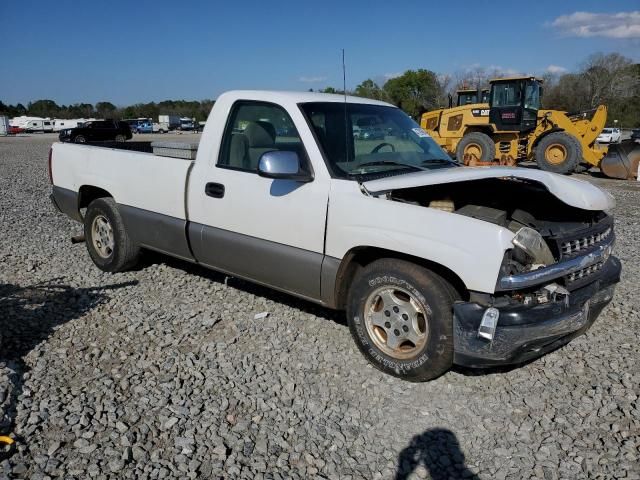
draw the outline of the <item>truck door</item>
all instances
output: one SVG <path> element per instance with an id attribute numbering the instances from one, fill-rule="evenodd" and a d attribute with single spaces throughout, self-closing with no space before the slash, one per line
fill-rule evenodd
<path id="1" fill-rule="evenodd" d="M 276 150 L 293 150 L 306 162 L 310 161 L 297 129 L 286 110 L 279 105 L 255 101 L 238 101 L 232 106 L 216 158 L 212 158 L 209 165 L 205 165 L 199 154 L 196 166 L 191 176 L 188 202 L 190 225 L 189 233 L 194 254 L 198 261 L 215 268 L 283 290 L 314 299 L 320 298 L 320 274 L 324 249 L 324 237 L 329 187 L 329 177 L 316 178 L 308 183 L 264 178 L 257 174 L 258 160 L 263 153 Z"/>

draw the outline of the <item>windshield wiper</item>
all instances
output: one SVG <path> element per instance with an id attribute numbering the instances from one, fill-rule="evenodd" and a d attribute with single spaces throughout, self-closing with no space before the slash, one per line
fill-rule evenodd
<path id="1" fill-rule="evenodd" d="M 389 160 L 380 160 L 378 161 L 372 161 L 363 163 L 357 166 L 357 168 L 372 166 L 378 166 L 391 165 L 400 166 L 417 170 L 425 170 L 425 168 L 417 165 L 405 163 Z M 351 172 L 351 174 L 359 174 L 355 172 Z"/>
<path id="2" fill-rule="evenodd" d="M 460 165 L 457 161 L 449 159 L 441 158 L 433 158 L 435 159 L 430 159 L 422 161 L 421 164 L 424 165 L 433 164 L 435 163 L 440 164 L 444 163 L 453 165 L 460 166 Z"/>

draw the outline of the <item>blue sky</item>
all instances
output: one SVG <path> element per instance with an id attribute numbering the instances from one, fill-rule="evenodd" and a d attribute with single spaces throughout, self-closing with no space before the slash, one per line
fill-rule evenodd
<path id="1" fill-rule="evenodd" d="M 0 0 L 0 25 L 5 49 L 0 55 L 0 99 L 8 104 L 46 98 L 62 103 L 110 101 L 118 105 L 167 99 L 212 99 L 227 89 L 252 88 L 303 90 L 342 85 L 341 48 L 346 48 L 348 89 L 367 78 L 383 79 L 408 69 L 425 68 L 441 73 L 455 73 L 478 66 L 539 74 L 549 68 L 573 70 L 591 53 L 617 51 L 640 62 L 640 1 L 538 0 L 534 2 L 494 1 L 447 2 L 413 1 L 239 1 L 235 2 L 122 0 L 96 1 L 8 1 Z"/>

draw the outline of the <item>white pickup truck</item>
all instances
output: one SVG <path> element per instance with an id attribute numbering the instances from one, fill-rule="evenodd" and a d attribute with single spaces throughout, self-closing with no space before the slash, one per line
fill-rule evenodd
<path id="1" fill-rule="evenodd" d="M 314 93 L 234 91 L 219 96 L 207 122 L 194 160 L 166 156 L 181 145 L 170 145 L 159 155 L 133 145 L 94 146 L 54 143 L 49 160 L 53 204 L 62 212 L 84 224 L 84 237 L 92 261 L 102 270 L 115 273 L 135 265 L 141 249 L 151 249 L 277 289 L 335 309 L 344 309 L 354 341 L 372 364 L 387 373 L 412 381 L 430 380 L 448 370 L 453 363 L 476 367 L 523 362 L 561 346 L 588 328 L 611 299 L 621 271 L 620 261 L 611 254 L 614 242 L 613 219 L 607 212 L 615 205 L 611 195 L 586 182 L 529 168 L 466 168 L 454 163 L 414 121 L 392 105 L 367 99 Z M 375 130 L 376 135 L 353 135 L 362 130 Z"/>

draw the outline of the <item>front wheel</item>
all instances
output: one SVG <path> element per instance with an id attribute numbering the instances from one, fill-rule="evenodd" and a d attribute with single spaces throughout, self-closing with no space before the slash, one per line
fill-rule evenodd
<path id="1" fill-rule="evenodd" d="M 74 143 L 86 143 L 86 138 L 82 135 L 77 135 L 73 140 Z"/>
<path id="2" fill-rule="evenodd" d="M 113 198 L 99 198 L 89 204 L 84 220 L 84 231 L 88 253 L 96 266 L 106 272 L 119 272 L 127 270 L 136 264 L 139 256 L 140 248 L 130 238 L 125 228 L 124 223 Z"/>
<path id="3" fill-rule="evenodd" d="M 116 142 L 124 142 L 126 141 L 126 137 L 124 135 L 120 134 L 116 136 L 115 139 Z"/>
<path id="4" fill-rule="evenodd" d="M 542 138 L 535 147 L 535 160 L 540 169 L 551 172 L 562 174 L 568 174 L 574 172 L 582 159 L 582 150 L 581 145 L 575 137 L 565 132 L 553 132 Z"/>
<path id="5" fill-rule="evenodd" d="M 493 140 L 488 135 L 481 132 L 472 132 L 465 135 L 459 142 L 456 149 L 456 159 L 459 163 L 464 164 L 474 163 L 478 161 L 483 162 L 490 162 L 494 161 L 496 155 L 495 144 Z"/>
<path id="6" fill-rule="evenodd" d="M 394 259 L 382 259 L 369 264 L 356 275 L 349 293 L 347 312 L 347 319 L 351 333 L 359 349 L 374 366 L 384 372 L 409 381 L 418 382 L 434 379 L 449 370 L 453 362 L 453 303 L 456 298 L 455 290 L 445 279 L 427 269 L 406 261 Z"/>

